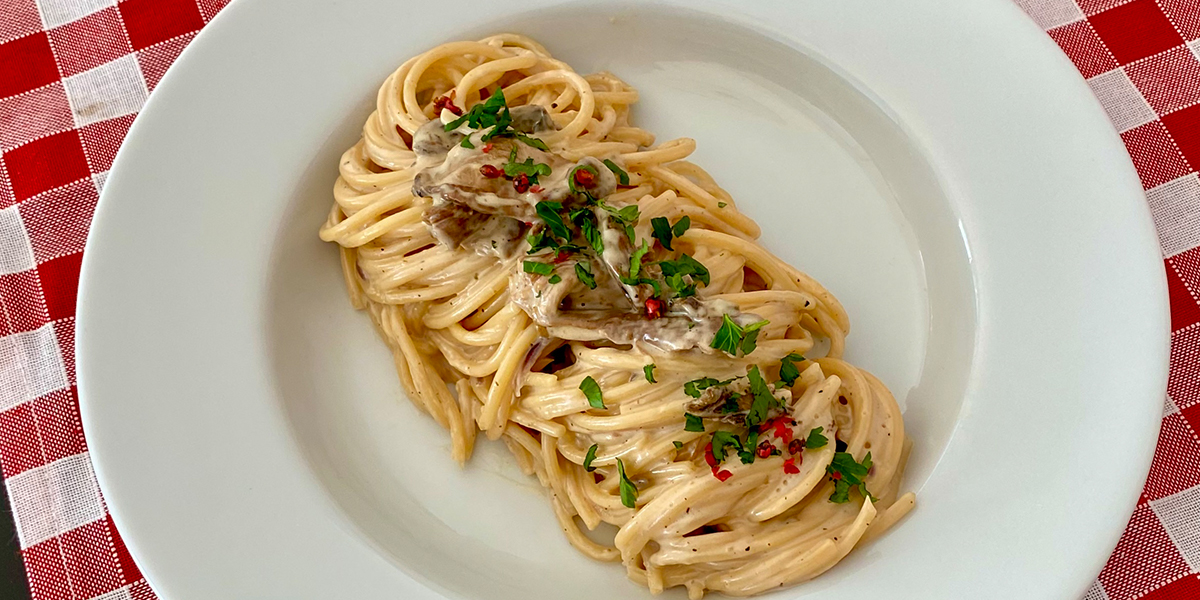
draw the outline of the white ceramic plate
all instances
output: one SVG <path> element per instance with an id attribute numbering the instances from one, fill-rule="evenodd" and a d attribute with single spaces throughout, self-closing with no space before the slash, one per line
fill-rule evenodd
<path id="1" fill-rule="evenodd" d="M 840 597 L 1073 599 L 1099 571 L 1134 505 L 1151 457 L 1165 385 L 1168 315 L 1157 243 L 1138 181 L 1122 146 L 1082 79 L 1049 39 L 1006 0 L 690 2 L 564 4 L 547 0 L 447 2 L 259 0 L 234 2 L 185 51 L 137 119 L 107 181 L 85 258 L 78 321 L 78 370 L 84 425 L 108 504 L 137 562 L 165 600 L 228 598 L 645 598 L 617 566 L 591 563 L 568 547 L 536 482 L 521 475 L 500 447 L 485 443 L 465 470 L 449 460 L 446 435 L 402 398 L 387 350 L 344 296 L 334 248 L 317 241 L 341 151 L 356 141 L 381 80 L 407 57 L 443 41 L 512 30 L 532 35 L 582 72 L 609 68 L 642 90 L 635 118 L 662 139 L 686 135 L 699 141 L 695 160 L 709 169 L 763 226 L 765 245 L 823 282 L 845 302 L 854 323 L 848 356 L 881 376 L 906 406 L 906 422 L 916 442 L 905 486 L 918 492 L 918 509 L 890 534 L 810 584 L 776 594 L 801 599 L 836 590 Z"/>

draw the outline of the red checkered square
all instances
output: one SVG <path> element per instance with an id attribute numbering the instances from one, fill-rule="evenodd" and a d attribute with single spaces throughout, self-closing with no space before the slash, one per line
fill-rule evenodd
<path id="1" fill-rule="evenodd" d="M 60 81 L 53 84 L 0 100 L 0 143 L 0 153 L 42 137 L 67 130 L 74 126 L 71 108 L 63 85 Z"/>
<path id="2" fill-rule="evenodd" d="M 94 172 L 101 172 L 109 170 L 121 143 L 126 135 L 136 115 L 132 114 L 90 124 L 79 129 L 86 155 Z"/>
<path id="3" fill-rule="evenodd" d="M 158 599 L 145 580 L 139 580 L 130 586 L 130 593 L 132 600 L 158 600 Z"/>
<path id="4" fill-rule="evenodd" d="M 1191 170 L 1164 123 L 1160 121 L 1153 121 L 1121 133 L 1120 135 L 1125 144 L 1145 189 L 1149 189 L 1186 175 Z M 1182 133 L 1200 138 L 1200 131 L 1193 132 L 1190 128 Z M 1179 113 L 1190 113 L 1192 109 L 1185 109 Z M 1200 143 L 1194 150 L 1200 154 Z"/>
<path id="5" fill-rule="evenodd" d="M 1090 78 L 1118 67 L 1117 63 L 1088 21 L 1081 20 L 1048 31 L 1049 35 L 1062 49 L 1072 61 L 1085 78 Z"/>
<path id="6" fill-rule="evenodd" d="M 41 18 L 35 0 L 5 0 L 0 10 L 0 43 L 28 35 L 40 30 L 42 26 Z"/>
<path id="7" fill-rule="evenodd" d="M 125 585 L 115 554 L 109 542 L 106 520 L 102 519 L 73 529 L 61 536 L 63 545 L 67 573 L 71 580 L 77 597 L 83 599 L 91 598 L 117 589 Z"/>
<path id="8" fill-rule="evenodd" d="M 196 33 L 191 33 L 146 49 L 138 53 L 138 61 L 141 66 L 144 78 L 149 89 L 153 92 L 169 67 L 194 37 Z"/>
<path id="9" fill-rule="evenodd" d="M 125 32 L 118 10 L 114 5 L 49 31 L 49 37 L 64 76 L 69 76 L 85 71 L 116 59 L 133 51 Z"/>
<path id="10" fill-rule="evenodd" d="M 22 556 L 31 589 L 36 591 L 36 600 L 78 600 L 72 592 L 70 582 L 67 578 L 67 568 L 63 557 L 64 551 L 59 537 L 53 537 L 21 550 Z"/>
<path id="11" fill-rule="evenodd" d="M 1190 290 L 1184 283 L 1179 272 L 1170 260 L 1168 260 L 1166 272 L 1170 307 L 1172 318 L 1172 331 L 1178 331 L 1187 327 L 1200 323 L 1200 291 Z"/>
<path id="12" fill-rule="evenodd" d="M 1171 367 L 1168 379 L 1168 393 L 1181 410 L 1200 405 L 1200 326 L 1193 326 L 1187 329 L 1174 332 L 1171 337 L 1170 363 Z"/>
<path id="13" fill-rule="evenodd" d="M 1133 1 L 1093 15 L 1087 18 L 1113 55 L 1122 65 L 1147 57 L 1183 43 L 1183 39 L 1153 0 L 1133 0 Z"/>
<path id="14" fill-rule="evenodd" d="M 1200 598 L 1200 578 L 1194 575 L 1188 575 L 1165 585 L 1143 596 L 1140 600 L 1194 600 Z"/>
<path id="15" fill-rule="evenodd" d="M 198 0 L 199 5 L 203 19 L 207 24 L 222 9 L 229 3 L 229 0 Z"/>
<path id="16" fill-rule="evenodd" d="M 83 250 L 92 216 L 98 201 L 98 193 L 91 178 L 77 181 L 42 194 L 23 203 L 19 208 L 33 251 L 35 262 L 40 263 L 59 257 L 78 253 Z"/>
<path id="17" fill-rule="evenodd" d="M 78 134 L 72 130 L 42 138 L 6 152 L 3 156 L 17 201 L 21 201 L 40 193 L 80 179 L 90 177 L 89 169 Z"/>
<path id="18" fill-rule="evenodd" d="M 1132 1 L 1133 0 L 1077 0 L 1077 4 L 1086 15 L 1092 15 Z"/>
<path id="19" fill-rule="evenodd" d="M 130 40 L 135 50 L 140 50 L 174 37 L 200 29 L 204 24 L 199 8 L 194 0 L 125 0 L 118 5 L 126 26 Z"/>
<path id="20" fill-rule="evenodd" d="M 42 263 L 38 267 L 38 273 L 41 280 L 47 311 L 51 320 L 56 320 L 74 316 L 81 262 L 82 253 L 76 253 Z"/>
<path id="21" fill-rule="evenodd" d="M 28 36 L 0 44 L 0 97 L 10 96 L 40 87 L 56 81 L 59 74 L 47 36 L 43 31 Z"/>
<path id="22" fill-rule="evenodd" d="M 134 562 L 113 521 L 111 516 L 106 516 L 106 524 L 115 554 L 123 574 L 125 582 L 128 584 L 142 579 L 142 575 L 138 567 Z"/>
<path id="23" fill-rule="evenodd" d="M 19 404 L 0 413 L 0 462 L 3 468 L 3 477 L 8 478 L 32 468 L 45 464 L 44 455 L 39 444 L 31 443 L 37 437 L 37 427 L 31 402 Z"/>
<path id="24" fill-rule="evenodd" d="M 1200 60 L 1185 44 L 1124 67 L 1126 73 L 1155 111 L 1161 115 L 1200 102 Z"/>
<path id="25" fill-rule="evenodd" d="M 1148 505 L 1143 504 L 1136 508 L 1124 534 L 1099 577 L 1110 600 L 1131 600 L 1146 592 L 1187 573 L 1188 566 L 1171 541 L 1165 530 Z"/>
<path id="26" fill-rule="evenodd" d="M 0 275 L 0 305 L 3 321 L 0 325 L 0 334 L 4 335 L 35 330 L 47 324 L 50 320 L 40 288 L 40 282 L 36 271 L 24 271 L 22 272 Z"/>
<path id="27" fill-rule="evenodd" d="M 67 385 L 72 386 L 77 385 L 75 367 L 75 325 L 74 316 L 70 318 L 54 321 L 52 325 L 59 350 L 61 361 L 67 377 Z"/>
<path id="28" fill-rule="evenodd" d="M 1192 0 L 1159 0 L 1159 4 L 1171 21 L 1181 33 L 1185 39 L 1190 40 L 1200 38 L 1200 4 Z"/>
<path id="29" fill-rule="evenodd" d="M 1186 415 L 1197 406 L 1181 410 L 1181 414 L 1168 415 L 1163 418 L 1158 442 L 1148 478 L 1143 492 L 1148 500 L 1156 500 L 1182 491 L 1200 484 L 1200 440 L 1187 421 Z"/>

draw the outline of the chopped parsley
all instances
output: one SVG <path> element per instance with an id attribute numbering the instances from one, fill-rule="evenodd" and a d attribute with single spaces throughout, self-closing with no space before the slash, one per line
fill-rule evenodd
<path id="1" fill-rule="evenodd" d="M 817 427 L 810 431 L 808 435 L 805 439 L 805 447 L 809 449 L 814 449 L 824 447 L 828 442 L 828 438 L 823 435 L 823 427 Z"/>
<path id="2" fill-rule="evenodd" d="M 626 225 L 633 225 L 640 217 L 640 210 L 636 204 L 632 204 L 619 208 L 614 207 L 605 203 L 601 203 L 601 207 L 622 223 Z"/>
<path id="3" fill-rule="evenodd" d="M 710 282 L 710 274 L 707 268 L 701 263 L 683 252 L 678 259 L 674 260 L 661 261 L 657 263 L 661 270 L 667 285 L 680 297 L 694 296 L 696 292 L 696 281 L 707 286 Z M 684 277 L 690 278 L 686 281 Z"/>
<path id="4" fill-rule="evenodd" d="M 724 208 L 728 205 L 727 204 L 726 202 L 718 202 L 718 208 Z"/>
<path id="5" fill-rule="evenodd" d="M 644 375 L 647 381 L 651 383 L 657 383 L 654 376 L 654 370 L 657 366 L 653 363 L 646 365 L 643 368 Z"/>
<path id="6" fill-rule="evenodd" d="M 595 379 L 588 375 L 581 383 L 579 388 L 584 394 L 587 399 L 590 406 L 599 409 L 605 409 L 606 407 L 603 402 L 601 389 Z"/>
<path id="7" fill-rule="evenodd" d="M 523 162 L 517 162 L 517 147 L 514 145 L 511 150 L 508 162 L 504 164 L 503 168 L 504 174 L 508 177 L 513 178 L 523 174 L 528 177 L 530 184 L 538 184 L 538 176 L 551 175 L 551 167 L 543 163 L 535 163 L 533 158 L 528 158 Z"/>
<path id="8" fill-rule="evenodd" d="M 549 150 L 545 143 L 541 140 L 511 129 L 512 118 L 501 88 L 497 90 L 485 101 L 475 105 L 462 116 L 445 125 L 444 130 L 448 132 L 456 130 L 465 123 L 470 127 L 480 130 L 492 128 L 480 138 L 485 142 L 499 136 L 511 136 L 528 145 L 543 151 Z M 464 139 L 461 145 L 468 148 L 474 148 L 473 144 Z"/>
<path id="9" fill-rule="evenodd" d="M 587 472 L 594 472 L 596 468 L 591 465 L 595 459 L 598 448 L 598 444 L 593 444 L 588 448 L 583 464 L 584 467 Z"/>
<path id="10" fill-rule="evenodd" d="M 711 387 L 722 387 L 731 383 L 738 378 L 733 378 L 726 380 L 719 380 L 709 377 L 701 378 L 689 381 L 684 384 L 684 390 L 687 395 L 695 398 L 699 398 L 704 390 Z"/>
<path id="11" fill-rule="evenodd" d="M 562 278 L 558 274 L 554 274 L 548 280 L 550 284 L 556 284 L 561 282 Z"/>
<path id="12" fill-rule="evenodd" d="M 665 217 L 656 217 L 651 220 L 653 235 L 662 245 L 666 250 L 673 250 L 671 243 L 673 238 L 677 238 L 683 235 L 690 227 L 690 217 L 685 215 L 672 226 Z"/>
<path id="13" fill-rule="evenodd" d="M 628 173 L 610 159 L 606 159 L 602 161 L 605 166 L 609 168 L 609 170 L 613 172 L 616 177 L 620 185 L 628 185 L 630 180 L 629 179 Z"/>
<path id="14" fill-rule="evenodd" d="M 618 458 L 617 462 L 620 481 L 619 484 L 620 497 L 623 505 L 629 508 L 635 508 L 638 495 L 638 490 L 636 486 L 627 476 L 625 470 L 622 460 Z"/>
<path id="15" fill-rule="evenodd" d="M 705 428 L 701 417 L 690 413 L 685 413 L 685 431 L 694 432 L 704 432 Z"/>
<path id="16" fill-rule="evenodd" d="M 548 146 L 541 140 L 523 133 L 514 131 L 512 133 L 515 138 L 530 146 L 543 151 L 549 151 Z"/>
<path id="17" fill-rule="evenodd" d="M 726 456 L 725 448 L 732 445 L 739 453 L 743 448 L 740 438 L 735 434 L 729 431 L 722 430 L 714 433 L 712 437 L 712 452 L 714 457 L 718 463 L 722 462 Z"/>
<path id="18" fill-rule="evenodd" d="M 630 260 L 629 277 L 632 279 L 637 278 L 642 266 L 642 259 L 649 250 L 649 245 L 647 241 L 642 240 L 642 244 L 632 254 Z"/>
<path id="19" fill-rule="evenodd" d="M 738 454 L 740 459 L 743 464 L 748 464 L 753 463 L 756 457 L 756 451 L 758 443 L 759 431 L 752 429 L 747 436 L 746 440 L 742 445 L 742 449 Z"/>
<path id="20" fill-rule="evenodd" d="M 536 204 L 535 210 L 539 218 L 543 220 L 550 234 L 565 241 L 569 241 L 571 237 L 570 231 L 564 222 L 560 213 L 563 208 L 562 204 L 558 202 L 541 201 Z"/>
<path id="21" fill-rule="evenodd" d="M 855 461 L 851 454 L 844 452 L 836 452 L 832 462 L 826 468 L 826 472 L 835 481 L 835 489 L 829 498 L 830 503 L 844 503 L 848 501 L 849 491 L 857 487 L 862 495 L 873 502 L 877 499 L 866 489 L 865 478 L 869 474 L 872 464 L 871 455 L 869 451 L 861 463 Z"/>
<path id="22" fill-rule="evenodd" d="M 763 320 L 749 325 L 744 328 L 738 325 L 729 315 L 725 313 L 722 325 L 717 332 L 710 346 L 734 356 L 738 356 L 740 351 L 743 354 L 749 354 L 755 349 L 759 330 L 770 322 Z"/>
<path id="23" fill-rule="evenodd" d="M 672 442 L 676 450 L 681 450 L 683 447 L 683 443 L 679 441 L 674 441 Z"/>
<path id="24" fill-rule="evenodd" d="M 751 406 L 745 417 L 746 427 L 753 428 L 765 421 L 769 410 L 781 404 L 774 396 L 764 379 L 757 365 L 751 367 L 747 375 L 749 380 L 752 398 Z"/>
<path id="25" fill-rule="evenodd" d="M 555 268 L 551 264 L 533 261 L 523 261 L 523 271 L 526 273 L 530 273 L 545 276 L 549 276 L 553 274 Z"/>
<path id="26" fill-rule="evenodd" d="M 590 289 L 595 289 L 597 285 L 595 279 L 586 262 L 577 262 L 574 267 L 575 273 L 578 279 L 586 285 Z"/>
<path id="27" fill-rule="evenodd" d="M 781 360 L 780 369 L 780 378 L 788 387 L 793 386 L 800 373 L 799 369 L 795 364 L 806 359 L 802 356 L 794 353 L 790 353 Z"/>
<path id="28" fill-rule="evenodd" d="M 592 248 L 599 255 L 603 254 L 604 248 L 603 238 L 597 224 L 595 214 L 589 209 L 584 208 L 571 212 L 571 221 L 579 227 L 582 233 L 584 238 Z"/>
<path id="29" fill-rule="evenodd" d="M 460 143 L 460 146 L 470 149 L 474 149 L 475 145 L 471 142 L 469 136 L 465 136 Z"/>

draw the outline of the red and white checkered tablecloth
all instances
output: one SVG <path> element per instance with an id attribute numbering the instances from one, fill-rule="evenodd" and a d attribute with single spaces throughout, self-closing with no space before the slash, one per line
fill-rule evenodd
<path id="1" fill-rule="evenodd" d="M 74 372 L 74 319 L 77 281 L 88 227 L 112 159 L 134 117 L 174 58 L 229 0 L 0 0 L 0 460 L 33 596 L 39 600 L 150 599 L 155 597 L 127 552 L 109 516 L 93 472 L 80 422 Z M 1107 111 L 1139 172 L 1160 238 L 1172 306 L 1171 370 L 1157 451 L 1141 500 L 1109 561 L 1085 595 L 1085 600 L 1182 600 L 1200 597 L 1200 216 L 1200 0 L 1014 0 L 1067 52 Z"/>

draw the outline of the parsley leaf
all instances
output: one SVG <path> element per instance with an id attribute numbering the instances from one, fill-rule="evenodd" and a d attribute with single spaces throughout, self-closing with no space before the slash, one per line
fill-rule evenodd
<path id="1" fill-rule="evenodd" d="M 714 433 L 712 439 L 712 450 L 714 458 L 720 463 L 725 459 L 726 455 L 725 448 L 731 445 L 738 451 L 742 451 L 742 446 L 741 441 L 738 436 L 728 431 L 722 430 Z"/>
<path id="2" fill-rule="evenodd" d="M 754 365 L 748 373 L 748 377 L 753 398 L 745 419 L 746 426 L 751 428 L 755 427 L 765 421 L 769 410 L 780 403 L 772 394 L 757 365 Z"/>
<path id="3" fill-rule="evenodd" d="M 690 227 L 690 216 L 685 215 L 672 226 L 672 232 L 675 237 L 681 237 Z"/>
<path id="4" fill-rule="evenodd" d="M 561 282 L 562 278 L 558 274 L 554 274 L 548 280 L 550 284 L 556 284 Z"/>
<path id="5" fill-rule="evenodd" d="M 756 457 L 755 451 L 757 450 L 759 431 L 752 429 L 748 435 L 746 440 L 743 444 L 742 451 L 739 452 L 739 457 L 743 464 L 748 464 L 753 463 Z"/>
<path id="6" fill-rule="evenodd" d="M 627 477 L 622 460 L 618 458 L 617 461 L 620 480 L 619 487 L 621 500 L 623 505 L 629 508 L 635 508 L 638 495 L 638 490 L 635 484 Z"/>
<path id="7" fill-rule="evenodd" d="M 511 150 L 508 162 L 504 164 L 503 169 L 505 175 L 511 178 L 521 175 L 527 176 L 531 184 L 537 184 L 539 175 L 551 175 L 551 167 L 543 163 L 535 163 L 533 158 L 528 158 L 523 162 L 516 162 L 517 150 L 515 144 Z"/>
<path id="8" fill-rule="evenodd" d="M 742 353 L 745 355 L 752 353 L 756 348 L 757 337 L 761 328 L 769 323 L 766 319 L 746 326 L 743 330 L 744 337 L 741 346 Z"/>
<path id="9" fill-rule="evenodd" d="M 575 223 L 580 229 L 584 237 L 595 252 L 599 255 L 603 254 L 604 248 L 603 236 L 598 227 L 594 213 L 589 209 L 584 208 L 571 212 L 571 221 Z"/>
<path id="10" fill-rule="evenodd" d="M 701 378 L 689 381 L 684 384 L 684 390 L 686 394 L 694 398 L 699 398 L 704 390 L 711 387 L 723 387 L 733 382 L 736 378 L 733 378 L 723 381 L 708 377 Z"/>
<path id="11" fill-rule="evenodd" d="M 474 149 L 475 145 L 471 142 L 469 136 L 464 137 L 460 143 L 460 146 L 470 149 Z"/>
<path id="12" fill-rule="evenodd" d="M 689 275 L 693 281 L 698 281 L 707 286 L 710 281 L 710 273 L 704 265 L 687 254 L 681 254 L 677 260 L 661 261 L 657 263 L 661 269 L 668 286 L 674 290 L 679 297 L 687 297 L 695 294 L 696 285 L 687 283 L 682 278 Z"/>
<path id="13" fill-rule="evenodd" d="M 520 132 L 512 132 L 515 138 L 530 146 L 543 151 L 549 151 L 548 146 L 543 141 L 539 139 Z"/>
<path id="14" fill-rule="evenodd" d="M 630 260 L 629 279 L 637 279 L 642 266 L 642 259 L 649 250 L 649 245 L 647 241 L 643 239 L 641 246 L 632 253 Z"/>
<path id="15" fill-rule="evenodd" d="M 580 262 L 576 262 L 574 268 L 577 278 L 582 282 L 590 289 L 595 289 L 597 285 L 593 275 L 586 263 Z"/>
<path id="16" fill-rule="evenodd" d="M 654 376 L 654 370 L 657 366 L 653 363 L 646 365 L 643 368 L 644 375 L 647 381 L 651 383 L 657 383 Z"/>
<path id="17" fill-rule="evenodd" d="M 599 409 L 604 409 L 606 408 L 603 402 L 601 390 L 595 379 L 588 375 L 581 383 L 579 387 L 586 397 L 590 406 Z"/>
<path id="18" fill-rule="evenodd" d="M 640 210 L 636 204 L 632 204 L 619 208 L 610 205 L 602 202 L 601 207 L 622 223 L 628 225 L 634 224 L 640 217 Z"/>
<path id="19" fill-rule="evenodd" d="M 728 205 L 727 204 L 726 202 L 718 202 L 718 208 L 724 208 Z"/>
<path id="20" fill-rule="evenodd" d="M 683 447 L 683 443 L 679 441 L 674 441 L 672 442 L 676 450 L 681 450 Z"/>
<path id="21" fill-rule="evenodd" d="M 809 432 L 805 439 L 805 447 L 809 449 L 815 449 L 825 446 L 828 442 L 828 438 L 822 434 L 823 430 L 823 427 L 817 427 Z"/>
<path id="22" fill-rule="evenodd" d="M 780 370 L 780 378 L 789 387 L 794 385 L 796 380 L 801 373 L 795 363 L 806 359 L 802 356 L 791 352 L 790 354 L 781 359 Z"/>
<path id="23" fill-rule="evenodd" d="M 665 217 L 653 217 L 651 221 L 653 237 L 658 240 L 665 250 L 673 250 L 671 243 L 673 233 L 668 221 Z"/>
<path id="24" fill-rule="evenodd" d="M 857 462 L 850 453 L 836 451 L 832 463 L 826 467 L 826 473 L 832 477 L 836 474 L 834 492 L 828 500 L 835 503 L 843 503 L 848 501 L 848 493 L 851 488 L 858 487 L 864 497 L 874 499 L 867 490 L 864 480 L 869 473 L 872 463 L 869 451 L 861 463 Z"/>
<path id="25" fill-rule="evenodd" d="M 552 275 L 554 270 L 553 265 L 546 263 L 531 261 L 523 261 L 523 271 L 526 273 L 530 273 L 538 275 L 547 276 Z"/>
<path id="26" fill-rule="evenodd" d="M 547 228 L 552 235 L 558 238 L 569 241 L 571 237 L 570 232 L 559 213 L 563 208 L 561 203 L 557 202 L 541 201 L 536 204 L 535 209 L 537 214 L 545 223 Z"/>
<path id="27" fill-rule="evenodd" d="M 587 472 L 594 472 L 596 468 L 591 465 L 595 459 L 598 448 L 598 444 L 592 444 L 589 448 L 586 454 L 583 464 L 584 467 Z"/>
<path id="28" fill-rule="evenodd" d="M 733 321 L 729 314 L 724 314 L 722 324 L 715 335 L 710 347 L 726 352 L 731 355 L 736 356 L 744 335 L 742 328 Z"/>
<path id="29" fill-rule="evenodd" d="M 467 113 L 444 126 L 444 131 L 453 131 L 465 123 L 474 128 L 481 129 L 488 127 L 495 128 L 489 136 L 485 136 L 484 140 L 490 139 L 490 135 L 496 135 L 511 123 L 511 115 L 506 103 L 502 89 L 498 89 L 484 102 L 473 106 Z"/>
<path id="30" fill-rule="evenodd" d="M 612 171 L 617 178 L 620 185 L 628 185 L 630 180 L 627 172 L 625 171 L 610 159 L 606 159 L 601 162 Z"/>
<path id="31" fill-rule="evenodd" d="M 705 428 L 701 417 L 690 413 L 685 413 L 685 431 L 694 432 L 704 432 Z"/>

